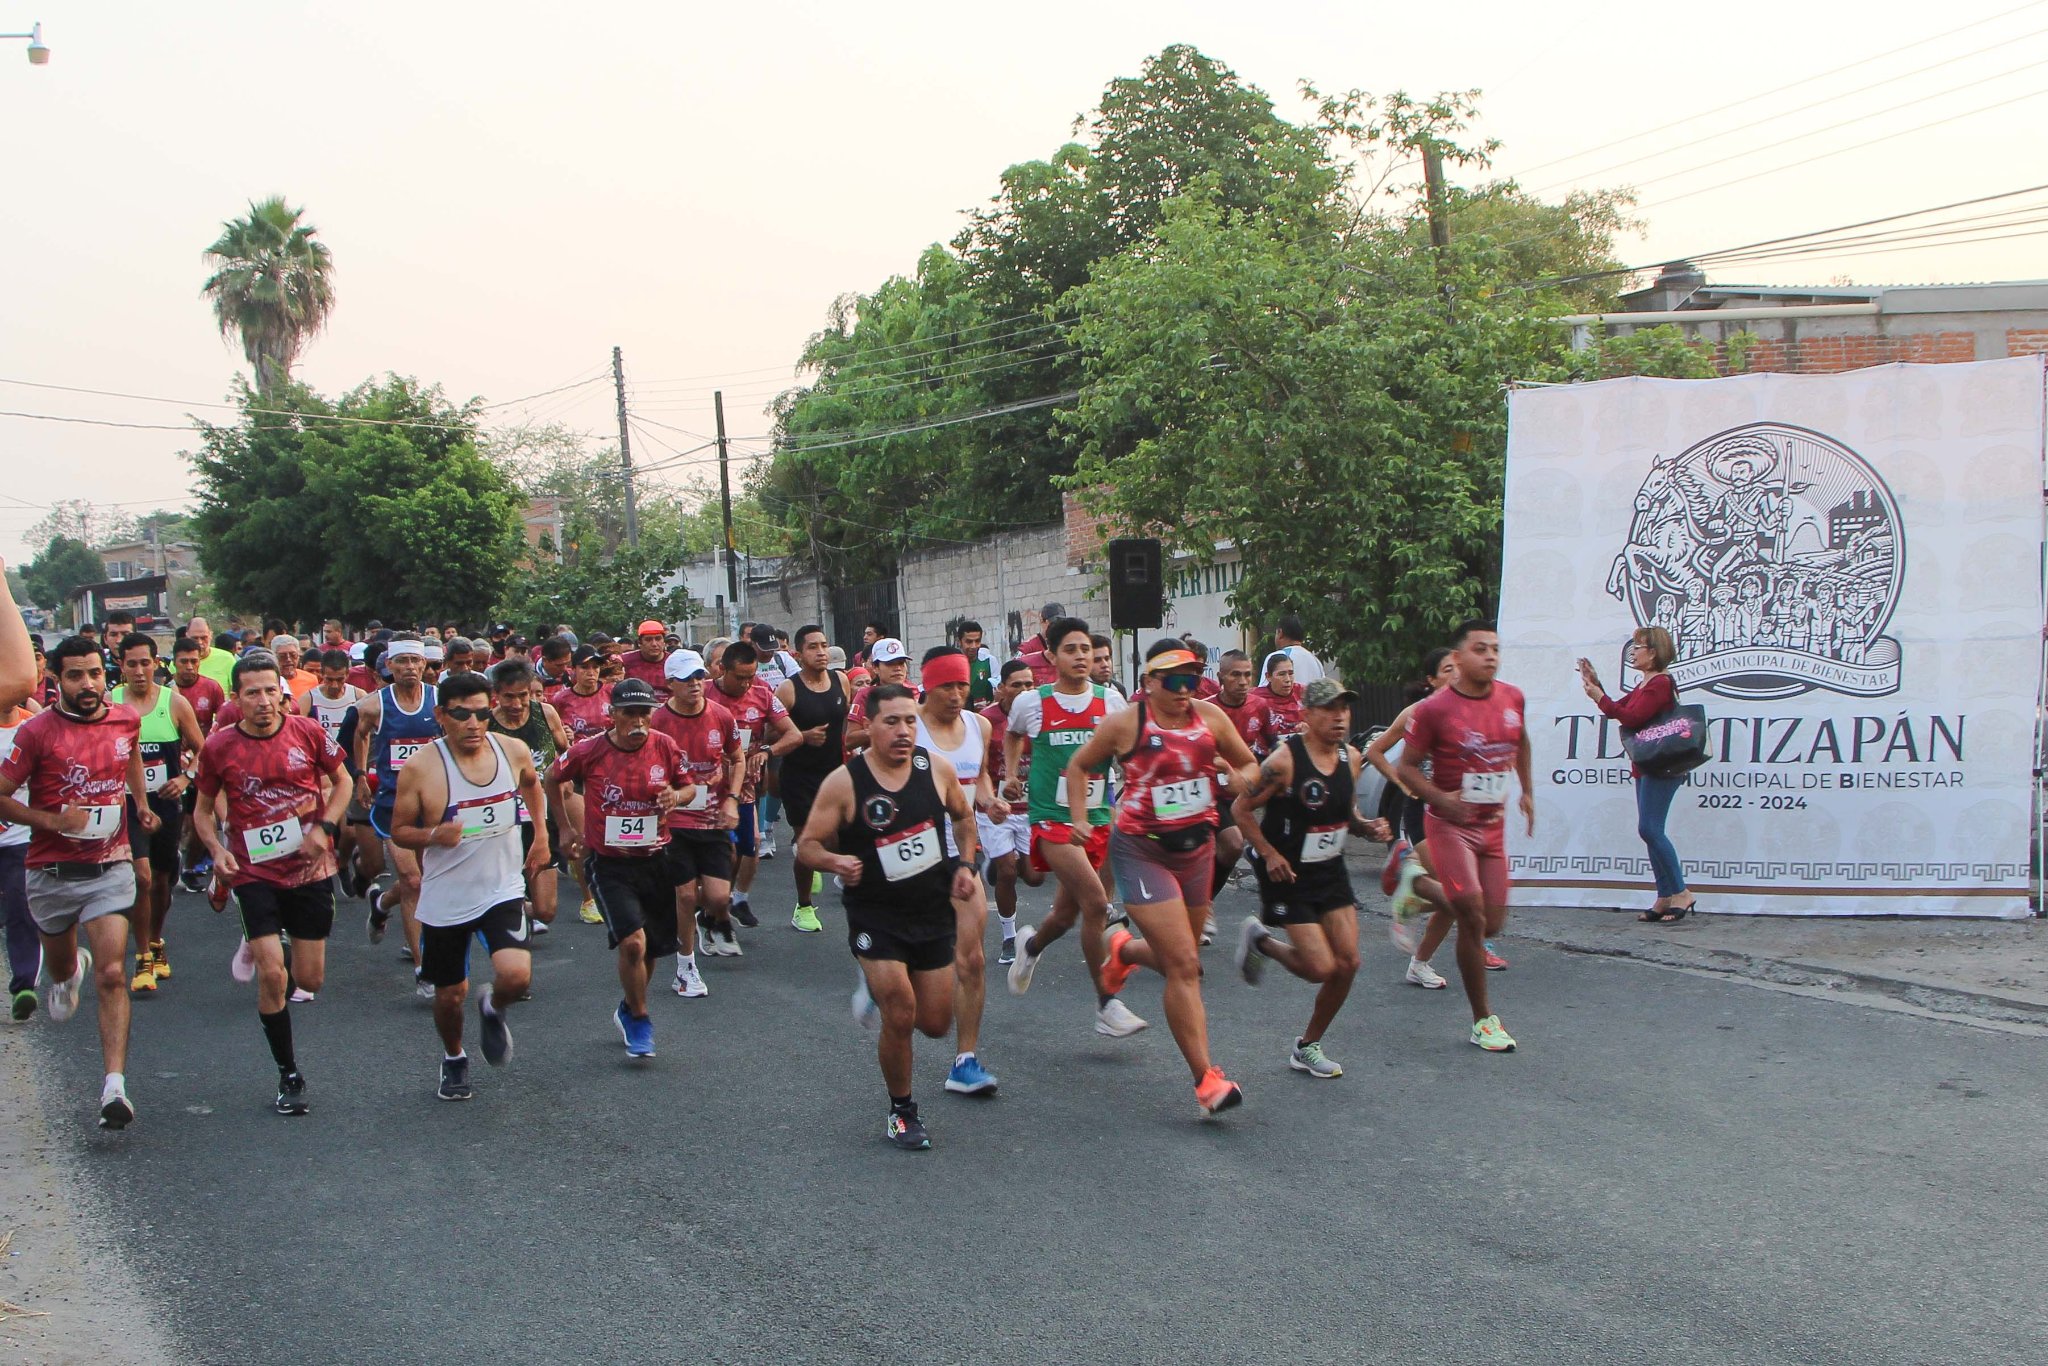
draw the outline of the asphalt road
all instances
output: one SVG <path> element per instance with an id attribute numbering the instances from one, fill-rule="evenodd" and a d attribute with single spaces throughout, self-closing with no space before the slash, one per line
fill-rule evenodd
<path id="1" fill-rule="evenodd" d="M 35 1130 L 38 1174 L 74 1191 L 90 1236 L 133 1279 L 176 1360 L 610 1359 L 1228 1362 L 1903 1362 L 2039 1360 L 2048 1329 L 2033 1268 L 2048 1207 L 2039 1177 L 2048 1122 L 2048 1056 L 2040 1042 L 1505 940 L 1514 966 L 1492 980 L 1519 1053 L 1492 1057 L 1468 1045 L 1462 994 L 1405 988 L 1379 918 L 1366 923 L 1367 970 L 1328 1044 L 1347 1075 L 1316 1082 L 1284 1066 L 1310 990 L 1272 966 L 1256 990 L 1234 979 L 1222 943 L 1208 953 L 1216 1057 L 1247 1090 L 1247 1106 L 1214 1122 L 1200 1118 L 1147 974 L 1126 995 L 1155 1027 L 1130 1041 L 1097 1037 L 1077 946 L 1055 947 L 1028 998 L 1009 997 L 993 961 L 983 1057 L 1003 1080 L 1000 1098 L 973 1102 L 941 1093 L 950 1047 L 920 1044 L 917 1082 L 935 1148 L 915 1156 L 888 1147 L 873 1047 L 846 1010 L 854 973 L 833 911 L 824 936 L 789 932 L 786 854 L 762 876 L 763 923 L 742 960 L 705 960 L 709 998 L 656 1000 L 658 1058 L 631 1064 L 607 1016 L 617 994 L 602 928 L 564 922 L 536 954 L 536 996 L 513 1015 L 518 1054 L 506 1070 L 475 1065 L 475 1101 L 436 1100 L 438 1046 L 392 945 L 368 946 L 356 902 L 344 902 L 322 999 L 293 1013 L 315 1112 L 293 1121 L 269 1113 L 273 1073 L 247 989 L 227 978 L 233 924 L 182 894 L 171 923 L 176 978 L 137 1007 L 130 1081 L 140 1120 L 119 1136 L 92 1128 L 99 1069 L 89 998 L 67 1027 L 39 1019 L 6 1040 L 34 1075 L 9 1121 Z M 1229 926 L 1247 909 L 1234 891 L 1220 907 Z"/>

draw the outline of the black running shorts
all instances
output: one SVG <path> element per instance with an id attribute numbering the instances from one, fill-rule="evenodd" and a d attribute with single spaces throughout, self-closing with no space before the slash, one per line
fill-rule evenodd
<path id="1" fill-rule="evenodd" d="M 638 931 L 645 931 L 646 957 L 651 961 L 677 953 L 678 943 L 675 886 L 664 851 L 641 857 L 620 857 L 591 854 L 585 857 L 586 883 L 606 923 L 611 948 Z"/>
<path id="2" fill-rule="evenodd" d="M 473 936 L 481 936 L 490 954 L 507 950 L 529 950 L 530 930 L 522 899 L 511 899 L 494 905 L 464 923 L 446 926 L 421 925 L 421 978 L 439 989 L 464 983 L 468 977 L 468 957 Z"/>
<path id="3" fill-rule="evenodd" d="M 244 882 L 233 889 L 240 910 L 245 938 L 252 941 L 265 936 L 287 934 L 294 940 L 326 940 L 332 930 L 333 912 L 333 878 L 325 878 L 290 888 L 262 881 Z"/>

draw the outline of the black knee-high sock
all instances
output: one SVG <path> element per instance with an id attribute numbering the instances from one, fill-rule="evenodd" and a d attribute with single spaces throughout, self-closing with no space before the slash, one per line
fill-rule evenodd
<path id="1" fill-rule="evenodd" d="M 273 1013 L 259 1013 L 259 1018 L 275 1061 L 282 1071 L 297 1072 L 291 1022 L 288 1005 Z"/>

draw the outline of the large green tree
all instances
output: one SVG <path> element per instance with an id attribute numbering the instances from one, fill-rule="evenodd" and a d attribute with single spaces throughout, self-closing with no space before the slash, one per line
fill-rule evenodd
<path id="1" fill-rule="evenodd" d="M 34 561 L 22 568 L 22 580 L 29 596 L 37 606 L 56 612 L 62 620 L 70 594 L 81 585 L 99 582 L 106 578 L 103 562 L 93 549 L 81 540 L 65 536 L 51 537 Z"/>
<path id="2" fill-rule="evenodd" d="M 335 302 L 332 254 L 317 237 L 317 230 L 303 222 L 303 209 L 290 207 L 280 195 L 250 204 L 248 216 L 224 222 L 220 235 L 204 254 L 214 271 L 203 287 L 223 336 L 239 341 L 254 373 L 256 389 L 266 393 L 283 385 L 308 340 L 324 328 Z"/>
<path id="3" fill-rule="evenodd" d="M 333 403 L 301 385 L 288 384 L 263 396 L 244 388 L 240 422 L 201 425 L 201 448 L 188 454 L 198 484 L 192 524 L 220 599 L 233 607 L 307 622 L 331 615 L 357 620 L 479 619 L 497 602 L 519 553 L 520 497 L 509 477 L 476 450 L 476 405 L 452 406 L 438 388 L 393 376 L 361 385 Z"/>

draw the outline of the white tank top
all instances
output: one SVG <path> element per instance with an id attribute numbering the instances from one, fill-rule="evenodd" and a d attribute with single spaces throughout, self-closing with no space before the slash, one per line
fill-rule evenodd
<path id="1" fill-rule="evenodd" d="M 439 927 L 465 924 L 495 905 L 524 898 L 523 851 L 515 810 L 516 785 L 514 771 L 497 736 L 487 736 L 497 765 L 491 780 L 479 786 L 465 779 L 444 738 L 433 742 L 443 764 L 448 786 L 449 819 L 460 820 L 464 831 L 461 843 L 451 849 L 432 844 L 421 852 L 421 887 L 416 915 L 420 923 Z"/>
<path id="2" fill-rule="evenodd" d="M 352 685 L 345 685 L 342 700 L 329 699 L 318 687 L 312 690 L 310 708 L 312 717 L 319 722 L 329 739 L 339 743 L 339 733 L 344 723 L 347 711 L 356 704 L 363 695 L 362 690 Z"/>
<path id="3" fill-rule="evenodd" d="M 0 848 L 28 845 L 33 835 L 30 826 L 0 822 Z M 28 717 L 24 713 L 13 726 L 0 727 L 0 764 L 4 762 L 14 748 L 16 733 Z M 27 805 L 29 800 L 27 787 L 25 783 L 15 794 L 16 799 Z"/>
<path id="4" fill-rule="evenodd" d="M 938 744 L 927 727 L 921 711 L 917 723 L 917 743 L 929 751 L 945 757 L 954 767 L 963 787 L 970 789 L 970 804 L 973 800 L 972 793 L 982 769 L 985 749 L 981 727 L 973 710 L 963 710 L 960 717 L 965 735 L 959 749 L 948 749 Z M 943 828 L 948 855 L 957 856 L 950 818 Z"/>

